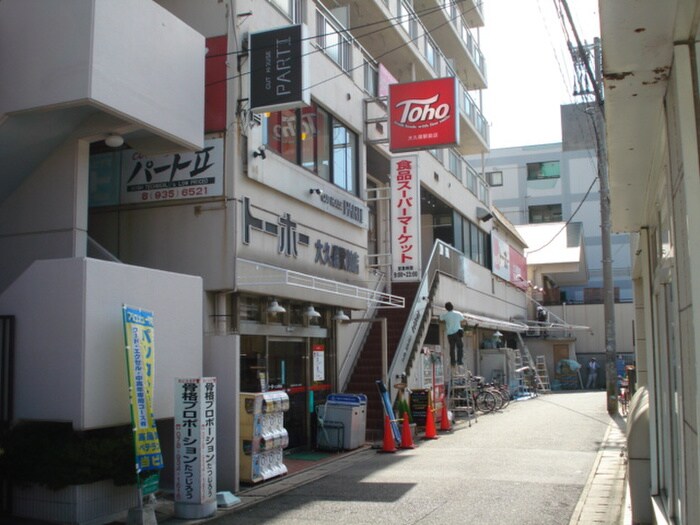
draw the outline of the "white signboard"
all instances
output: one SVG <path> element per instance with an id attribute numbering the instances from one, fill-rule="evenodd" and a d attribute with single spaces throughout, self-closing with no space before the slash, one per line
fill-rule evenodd
<path id="1" fill-rule="evenodd" d="M 175 446 L 175 509 L 177 517 L 190 518 L 208 517 L 216 511 L 216 401 L 215 396 L 216 378 L 182 378 L 175 381 L 175 412 L 174 416 Z"/>
<path id="2" fill-rule="evenodd" d="M 417 163 L 417 155 L 396 157 L 391 159 L 391 226 L 392 248 L 392 281 L 419 281 L 421 277 L 420 226 L 420 203 L 419 190 L 420 184 Z"/>
<path id="3" fill-rule="evenodd" d="M 223 195 L 224 143 L 222 138 L 205 140 L 204 149 L 196 152 L 185 151 L 169 155 L 146 157 L 133 150 L 126 151 L 122 154 L 121 177 L 121 203 L 143 203 L 208 197 Z"/>

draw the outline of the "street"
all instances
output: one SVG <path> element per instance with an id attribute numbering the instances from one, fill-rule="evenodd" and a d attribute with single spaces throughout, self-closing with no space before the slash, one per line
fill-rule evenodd
<path id="1" fill-rule="evenodd" d="M 600 444 L 611 420 L 606 411 L 604 391 L 555 393 L 512 403 L 503 412 L 482 416 L 469 428 L 465 422 L 458 422 L 452 433 L 441 433 L 438 440 L 417 441 L 414 449 L 399 450 L 394 454 L 381 454 L 373 450 L 362 453 L 348 466 L 277 496 L 265 499 L 256 505 L 220 514 L 215 520 L 217 525 L 275 523 L 374 524 L 378 523 L 427 524 L 465 523 L 567 525 L 591 470 Z"/>

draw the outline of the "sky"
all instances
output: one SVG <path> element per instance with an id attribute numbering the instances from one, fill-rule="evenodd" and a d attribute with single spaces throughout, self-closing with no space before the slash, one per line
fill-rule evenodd
<path id="1" fill-rule="evenodd" d="M 483 91 L 483 113 L 490 125 L 490 149 L 561 142 L 560 105 L 580 101 L 580 97 L 573 97 L 573 67 L 571 57 L 566 45 L 566 38 L 556 11 L 555 0 L 483 0 L 485 26 L 480 29 L 481 47 L 486 63 L 488 88 Z M 590 44 L 599 33 L 598 0 L 567 0 L 581 40 Z"/>

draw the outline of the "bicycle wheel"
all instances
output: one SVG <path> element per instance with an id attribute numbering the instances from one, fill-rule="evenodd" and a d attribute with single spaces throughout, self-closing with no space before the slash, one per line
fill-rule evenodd
<path id="1" fill-rule="evenodd" d="M 509 404 L 511 400 L 510 392 L 509 392 L 508 388 L 504 386 L 499 389 L 499 391 L 503 399 L 503 408 L 506 408 Z"/>
<path id="2" fill-rule="evenodd" d="M 495 388 L 492 388 L 488 391 L 494 396 L 495 404 L 495 410 L 500 410 L 503 408 L 504 404 L 503 396 L 499 390 Z"/>
<path id="3" fill-rule="evenodd" d="M 486 413 L 491 412 L 495 410 L 496 404 L 495 398 L 492 393 L 486 391 L 482 391 L 477 394 L 476 401 L 476 406 L 479 411 Z"/>

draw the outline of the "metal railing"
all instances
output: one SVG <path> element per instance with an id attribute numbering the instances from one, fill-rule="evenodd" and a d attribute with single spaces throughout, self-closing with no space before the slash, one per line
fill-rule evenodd
<path id="1" fill-rule="evenodd" d="M 300 287 L 332 294 L 366 301 L 368 305 L 374 304 L 378 306 L 401 308 L 405 307 L 405 299 L 402 297 L 371 289 L 348 284 L 262 263 L 239 258 L 236 263 L 243 266 L 252 264 L 254 271 L 248 276 L 238 274 L 237 285 L 259 286 L 280 285 L 287 285 Z"/>

